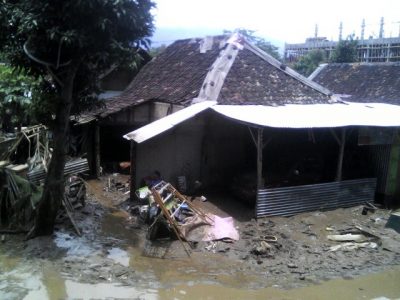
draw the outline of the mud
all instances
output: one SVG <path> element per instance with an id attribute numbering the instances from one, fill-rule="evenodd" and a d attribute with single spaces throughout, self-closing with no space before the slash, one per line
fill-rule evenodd
<path id="1" fill-rule="evenodd" d="M 120 207 L 126 208 L 126 196 L 119 192 L 107 192 L 103 190 L 106 178 L 89 182 L 87 205 L 75 213 L 76 220 L 83 233 L 82 237 L 77 237 L 67 220 L 57 226 L 57 230 L 53 236 L 24 241 L 22 236 L 7 236 L 4 242 L 0 244 L 0 299 L 91 299 L 119 298 L 148 299 L 177 299 L 222 298 L 242 299 L 246 298 L 265 299 L 265 295 L 272 299 L 319 299 L 323 298 L 366 299 L 382 296 L 393 298 L 400 296 L 398 281 L 400 277 L 400 234 L 384 227 L 390 211 L 378 210 L 373 214 L 361 215 L 362 207 L 358 207 L 324 212 L 309 213 L 287 218 L 271 218 L 255 221 L 249 212 L 236 203 L 225 207 L 221 197 L 209 197 L 205 203 L 197 199 L 193 200 L 194 205 L 222 216 L 234 215 L 241 237 L 240 241 L 233 243 L 198 243 L 188 258 L 178 241 L 165 241 L 159 244 L 167 249 L 165 259 L 147 257 L 142 255 L 149 242 L 145 239 L 146 227 Z M 339 244 L 325 238 L 328 234 L 352 231 L 357 225 L 380 237 L 380 245 L 377 249 L 363 248 L 350 251 L 330 251 L 330 246 Z M 255 251 L 263 239 L 273 236 L 278 240 L 268 242 L 269 248 Z M 339 291 L 329 295 L 329 290 Z"/>

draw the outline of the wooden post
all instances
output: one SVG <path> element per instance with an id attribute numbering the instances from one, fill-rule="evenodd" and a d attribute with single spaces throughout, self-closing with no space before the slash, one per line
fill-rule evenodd
<path id="1" fill-rule="evenodd" d="M 135 142 L 132 140 L 131 139 L 130 146 L 130 200 L 135 200 L 136 180 L 136 150 L 137 146 Z"/>
<path id="2" fill-rule="evenodd" d="M 95 145 L 95 163 L 96 173 L 96 177 L 99 178 L 101 174 L 100 170 L 101 166 L 100 167 L 101 162 L 100 157 L 100 127 L 98 123 L 96 123 L 95 128 L 95 135 L 94 139 Z"/>
<path id="3" fill-rule="evenodd" d="M 337 168 L 336 181 L 341 181 L 342 179 L 342 169 L 343 163 L 344 153 L 346 138 L 346 128 L 343 127 L 341 131 L 341 137 L 339 155 L 338 159 Z"/>
<path id="4" fill-rule="evenodd" d="M 263 187 L 262 168 L 263 170 L 263 128 L 258 128 L 257 133 L 257 190 L 262 189 Z"/>

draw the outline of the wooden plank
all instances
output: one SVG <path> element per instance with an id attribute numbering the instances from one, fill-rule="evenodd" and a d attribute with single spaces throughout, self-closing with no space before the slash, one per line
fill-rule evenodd
<path id="1" fill-rule="evenodd" d="M 136 169 L 136 162 L 137 144 L 132 140 L 131 139 L 130 146 L 130 200 L 135 200 L 136 193 L 135 195 L 136 187 L 136 176 L 137 178 Z"/>
<path id="2" fill-rule="evenodd" d="M 341 181 L 342 179 L 342 173 L 343 163 L 344 153 L 346 138 L 346 128 L 342 128 L 341 133 L 341 137 L 339 155 L 338 159 L 337 168 L 336 181 Z"/>
<path id="3" fill-rule="evenodd" d="M 258 190 L 263 188 L 263 181 L 262 177 L 263 161 L 263 128 L 258 128 L 257 133 L 257 188 Z"/>
<path id="4" fill-rule="evenodd" d="M 100 127 L 98 123 L 96 123 L 95 128 L 95 135 L 94 139 L 95 145 L 95 163 L 96 173 L 96 177 L 99 178 L 101 174 L 100 170 L 101 166 L 100 167 L 101 162 L 100 153 Z"/>

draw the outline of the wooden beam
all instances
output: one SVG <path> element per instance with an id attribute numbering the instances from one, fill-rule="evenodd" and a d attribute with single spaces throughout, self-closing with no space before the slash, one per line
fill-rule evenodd
<path id="1" fill-rule="evenodd" d="M 262 147 L 263 149 L 271 142 L 272 138 L 272 136 L 270 136 L 267 141 L 264 142 Z"/>
<path id="2" fill-rule="evenodd" d="M 137 144 L 132 140 L 131 139 L 130 146 L 130 200 L 135 200 L 136 182 L 137 173 L 136 170 L 136 156 Z"/>
<path id="3" fill-rule="evenodd" d="M 346 138 L 346 129 L 344 126 L 341 130 L 341 134 L 340 147 L 338 160 L 337 167 L 336 181 L 341 181 L 342 179 L 342 171 L 343 163 L 344 153 Z"/>
<path id="4" fill-rule="evenodd" d="M 333 136 L 340 147 L 341 143 L 341 142 L 339 138 L 333 128 L 330 128 L 330 131 Z"/>
<path id="5" fill-rule="evenodd" d="M 258 128 L 257 131 L 257 190 L 262 189 L 263 187 L 262 168 L 263 170 L 263 128 Z"/>
<path id="6" fill-rule="evenodd" d="M 255 146 L 257 147 L 257 142 L 255 138 L 254 134 L 251 128 L 249 127 L 247 127 L 250 133 L 250 134 Z"/>
<path id="7" fill-rule="evenodd" d="M 100 170 L 101 168 L 100 163 L 101 165 L 100 148 L 100 127 L 98 123 L 96 123 L 95 128 L 95 134 L 94 138 L 95 148 L 95 163 L 96 173 L 96 177 L 99 178 L 101 174 Z"/>

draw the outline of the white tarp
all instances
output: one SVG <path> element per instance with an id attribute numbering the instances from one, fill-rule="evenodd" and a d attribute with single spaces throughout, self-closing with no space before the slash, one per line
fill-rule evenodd
<path id="1" fill-rule="evenodd" d="M 199 113 L 216 104 L 216 101 L 204 101 L 192 105 L 176 112 L 163 118 L 153 122 L 138 129 L 123 136 L 124 138 L 129 140 L 133 140 L 138 143 L 143 142 L 151 138 L 172 128 L 178 124 L 193 117 Z"/>
<path id="2" fill-rule="evenodd" d="M 227 117 L 247 123 L 262 126 L 281 128 L 323 128 L 349 126 L 353 125 L 366 126 L 400 126 L 400 106 L 378 103 L 347 103 L 300 105 L 289 105 L 274 107 L 270 106 L 252 105 L 216 105 L 212 107 L 213 110 Z"/>
<path id="3" fill-rule="evenodd" d="M 274 107 L 270 106 L 252 105 L 219 105 L 214 101 L 206 101 L 197 103 L 149 124 L 125 135 L 124 138 L 140 143 L 145 141 L 167 130 L 209 108 L 229 118 L 251 124 L 262 126 L 280 128 L 323 128 L 349 126 L 379 126 L 383 127 L 396 126 L 400 126 L 400 106 L 380 103 L 348 103 L 297 105 L 289 105 Z"/>

